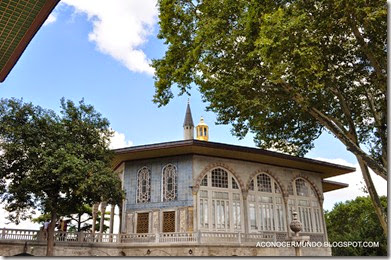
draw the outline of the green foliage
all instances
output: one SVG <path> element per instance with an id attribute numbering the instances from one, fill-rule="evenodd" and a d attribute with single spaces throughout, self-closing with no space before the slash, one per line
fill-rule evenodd
<path id="1" fill-rule="evenodd" d="M 335 247 L 331 249 L 334 256 L 387 256 L 387 239 L 383 232 L 382 228 L 374 211 L 370 197 L 357 197 L 356 199 L 342 203 L 337 203 L 331 211 L 325 213 L 325 216 L 328 233 L 329 242 L 340 241 L 368 241 L 379 242 L 380 247 L 375 248 L 353 247 Z M 387 197 L 384 196 L 380 198 L 383 207 L 387 209 Z"/>
<path id="2" fill-rule="evenodd" d="M 61 114 L 57 115 L 52 111 L 15 99 L 1 99 L 0 104 L 0 150 L 4 153 L 0 154 L 0 189 L 2 201 L 6 203 L 6 210 L 10 212 L 9 219 L 17 223 L 22 219 L 30 218 L 33 210 L 38 209 L 45 214 L 50 213 L 59 216 L 64 216 L 78 212 L 83 205 L 106 200 L 110 203 L 116 204 L 121 200 L 123 195 L 119 178 L 111 169 L 110 165 L 112 154 L 108 147 L 112 132 L 109 127 L 109 122 L 93 109 L 92 105 L 86 105 L 82 100 L 77 106 L 71 101 L 61 100 Z"/>
<path id="3" fill-rule="evenodd" d="M 93 218 L 92 213 L 92 207 L 86 204 L 79 208 L 78 210 L 74 209 L 75 214 L 71 214 L 64 216 L 64 219 L 69 221 L 67 231 L 70 232 L 92 232 L 92 222 L 91 224 Z M 46 221 L 51 219 L 51 213 L 46 213 L 32 219 L 32 222 L 42 224 Z M 102 212 L 98 211 L 95 226 L 95 231 L 99 233 L 100 225 L 101 213 Z M 108 210 L 105 214 L 105 221 L 110 221 L 110 213 Z M 104 224 L 103 227 L 104 233 L 110 227 Z"/>
<path id="4" fill-rule="evenodd" d="M 233 133 L 242 139 L 249 131 L 255 133 L 255 142 L 262 148 L 275 148 L 288 153 L 301 156 L 313 148 L 313 141 L 324 131 L 325 125 L 311 115 L 308 111 L 321 111 L 332 125 L 339 128 L 348 139 L 357 134 L 358 143 L 367 147 L 370 156 L 379 164 L 386 168 L 387 127 L 386 112 L 386 67 L 387 47 L 386 42 L 387 24 L 386 20 L 387 10 L 386 1 L 342 0 L 317 1 L 297 0 L 235 1 L 231 0 L 189 1 L 159 0 L 160 37 L 168 46 L 164 57 L 153 61 L 153 66 L 156 70 L 154 102 L 165 106 L 173 96 L 171 88 L 174 84 L 181 90 L 180 94 L 187 93 L 193 82 L 198 85 L 205 101 L 209 102 L 208 109 L 218 113 L 218 123 L 233 125 Z"/>

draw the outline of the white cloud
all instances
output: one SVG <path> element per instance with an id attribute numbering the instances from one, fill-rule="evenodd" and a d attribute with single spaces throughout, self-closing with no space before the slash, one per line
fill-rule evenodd
<path id="1" fill-rule="evenodd" d="M 129 140 L 126 140 L 125 134 L 114 131 L 114 134 L 112 138 L 111 139 L 110 148 L 112 149 L 128 147 L 133 145 L 133 142 Z"/>
<path id="2" fill-rule="evenodd" d="M 366 187 L 365 183 L 362 176 L 361 170 L 358 163 L 354 164 L 349 163 L 345 160 L 340 158 L 335 159 L 321 158 L 314 158 L 314 159 L 328 162 L 352 167 L 357 168 L 355 172 L 334 177 L 326 179 L 328 180 L 340 182 L 349 184 L 349 187 L 325 193 L 324 196 L 324 210 L 331 210 L 336 202 L 343 202 L 347 200 L 351 200 L 359 196 L 368 196 L 369 194 L 364 192 L 363 188 Z M 371 176 L 379 196 L 383 195 L 387 195 L 387 183 L 384 179 L 379 176 L 375 174 L 370 170 Z"/>
<path id="3" fill-rule="evenodd" d="M 83 13 L 87 14 L 88 20 L 92 22 L 93 26 L 93 30 L 88 35 L 89 40 L 95 43 L 99 51 L 110 56 L 119 61 L 131 71 L 153 75 L 154 69 L 149 65 L 150 61 L 141 49 L 142 45 L 146 43 L 148 36 L 152 35 L 153 31 L 153 27 L 156 23 L 158 10 L 157 11 L 156 0 L 114 0 L 110 1 L 104 0 L 63 0 L 62 2 L 75 8 L 76 13 Z"/>
<path id="4" fill-rule="evenodd" d="M 44 23 L 43 26 L 45 26 L 55 22 L 57 19 L 57 13 L 54 12 L 50 14 Z"/>

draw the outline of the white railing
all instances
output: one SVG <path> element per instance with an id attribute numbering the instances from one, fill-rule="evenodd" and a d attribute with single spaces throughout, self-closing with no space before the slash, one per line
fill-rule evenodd
<path id="1" fill-rule="evenodd" d="M 244 242 L 256 242 L 254 243 L 261 241 L 275 241 L 276 239 L 276 233 L 251 233 L 245 234 L 247 233 L 242 233 L 241 236 L 241 240 Z"/>
<path id="2" fill-rule="evenodd" d="M 82 232 L 67 232 L 55 231 L 54 236 L 55 241 L 57 244 L 66 243 L 102 243 L 106 244 L 111 243 L 140 244 L 155 244 L 159 243 L 186 244 L 238 244 L 249 243 L 253 244 L 259 241 L 276 241 L 276 233 L 260 233 L 222 232 L 206 232 L 202 231 L 194 232 L 157 233 L 127 234 L 88 233 Z M 46 234 L 42 231 L 33 230 L 7 229 L 0 229 L 0 240 L 45 241 Z"/>
<path id="3" fill-rule="evenodd" d="M 160 233 L 158 237 L 159 238 L 158 241 L 162 243 L 174 243 L 193 242 L 197 242 L 197 233 Z"/>
<path id="4" fill-rule="evenodd" d="M 200 243 L 217 243 L 221 244 L 226 243 L 239 243 L 241 242 L 240 239 L 241 238 L 240 233 L 216 232 L 201 232 L 200 235 Z"/>
<path id="5" fill-rule="evenodd" d="M 134 233 L 130 234 L 120 234 L 121 238 L 121 243 L 152 243 L 156 242 L 156 234 L 150 233 Z"/>
<path id="6" fill-rule="evenodd" d="M 0 232 L 0 240 L 38 240 L 39 231 L 35 230 L 31 230 L 13 229 L 2 229 Z"/>

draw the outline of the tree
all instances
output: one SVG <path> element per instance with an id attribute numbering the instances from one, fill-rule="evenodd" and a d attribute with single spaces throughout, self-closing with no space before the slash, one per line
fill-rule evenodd
<path id="1" fill-rule="evenodd" d="M 88 205 L 84 204 L 78 209 L 74 209 L 75 213 L 64 216 L 64 220 L 69 220 L 68 229 L 66 229 L 70 232 L 90 232 L 92 229 L 92 223 L 90 223 L 93 218 L 92 213 L 92 207 Z M 46 220 L 51 219 L 50 213 L 46 213 L 32 219 L 32 222 L 37 223 L 43 224 Z M 97 216 L 95 226 L 95 231 L 99 233 L 100 226 L 101 212 L 97 212 Z M 104 225 L 103 230 L 105 231 L 110 228 L 106 225 Z M 105 212 L 105 216 L 109 216 L 110 212 Z M 105 221 L 111 220 L 109 217 L 105 217 Z"/>
<path id="2" fill-rule="evenodd" d="M 287 153 L 302 156 L 314 147 L 313 142 L 325 131 L 332 133 L 358 160 L 365 183 L 384 231 L 387 234 L 387 218 L 373 183 L 368 167 L 381 177 L 387 180 L 387 125 L 386 104 L 387 10 L 386 1 L 365 0 L 291 0 L 241 1 L 223 0 L 217 1 L 159 0 L 160 31 L 158 37 L 164 39 L 168 47 L 164 57 L 153 61 L 155 72 L 155 91 L 154 101 L 160 105 L 166 105 L 173 96 L 171 89 L 176 84 L 181 94 L 188 93 L 193 83 L 198 85 L 204 101 L 210 102 L 207 109 L 218 113 L 218 123 L 233 125 L 233 133 L 241 139 L 250 131 L 255 133 L 255 141 L 258 146 L 265 149 L 273 147 Z"/>
<path id="3" fill-rule="evenodd" d="M 8 218 L 17 223 L 22 219 L 31 218 L 31 214 L 36 208 L 44 214 L 50 213 L 51 221 L 48 231 L 47 255 L 53 255 L 54 235 L 55 225 L 60 216 L 65 216 L 73 213 L 84 204 L 91 204 L 101 201 L 107 201 L 112 204 L 118 204 L 123 195 L 119 178 L 110 167 L 112 154 L 108 147 L 109 139 L 112 134 L 108 120 L 104 118 L 90 105 L 86 105 L 82 99 L 77 107 L 72 101 L 61 100 L 61 115 L 57 115 L 52 111 L 15 99 L 1 99 L 0 104 L 0 150 L 4 151 L 0 156 L 0 189 L 2 201 L 6 203 L 6 210 L 10 212 Z"/>
<path id="4" fill-rule="evenodd" d="M 377 217 L 373 210 L 373 206 L 369 197 L 357 197 L 356 199 L 335 204 L 333 208 L 330 212 L 326 212 L 325 216 L 328 233 L 329 242 L 348 241 L 364 241 L 379 242 L 379 247 L 333 247 L 332 250 L 333 256 L 387 256 L 387 237 L 383 234 L 381 226 Z M 387 209 L 387 197 L 383 196 L 380 198 L 383 206 Z"/>

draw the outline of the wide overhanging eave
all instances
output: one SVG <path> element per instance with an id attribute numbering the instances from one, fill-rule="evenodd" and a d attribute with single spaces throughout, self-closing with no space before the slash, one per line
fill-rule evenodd
<path id="1" fill-rule="evenodd" d="M 179 141 L 137 146 L 119 149 L 114 149 L 115 157 L 113 161 L 113 167 L 115 168 L 122 162 L 136 160 L 148 159 L 190 154 L 216 157 L 253 162 L 267 164 L 287 168 L 298 169 L 307 171 L 320 173 L 322 178 L 327 178 L 355 171 L 355 168 L 345 166 L 316 160 L 292 156 L 275 152 L 254 148 L 210 142 L 195 140 Z"/>

